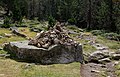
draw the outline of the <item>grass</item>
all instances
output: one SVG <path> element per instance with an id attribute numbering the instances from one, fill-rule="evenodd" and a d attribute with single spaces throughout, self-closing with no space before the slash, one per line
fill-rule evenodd
<path id="1" fill-rule="evenodd" d="M 19 28 L 19 31 L 24 34 L 28 36 L 28 37 L 32 37 L 31 38 L 36 36 L 36 33 L 35 32 L 31 32 L 29 28 L 26 28 L 23 27 Z"/>
<path id="2" fill-rule="evenodd" d="M 7 52 L 3 50 L 0 50 L 0 54 L 6 54 Z"/>
<path id="3" fill-rule="evenodd" d="M 80 77 L 80 65 L 79 63 L 63 64 L 46 65 L 42 65 L 28 64 L 31 65 L 27 67 L 28 63 L 18 62 L 15 61 L 10 59 L 1 59 L 0 57 L 0 77 Z M 2 75 L 4 76 L 1 76 Z"/>
<path id="4" fill-rule="evenodd" d="M 79 28 L 75 26 L 67 26 L 68 31 L 69 30 L 73 30 L 75 32 L 80 33 L 78 32 L 83 32 L 84 30 Z"/>
<path id="5" fill-rule="evenodd" d="M 21 41 L 26 39 L 18 36 L 13 36 L 9 38 L 7 37 L 5 37 L 5 33 L 10 34 L 12 34 L 10 30 L 9 29 L 1 28 L 0 29 L 0 35 L 4 37 L 5 38 L 0 38 L 0 46 L 2 46 L 2 44 L 7 43 L 13 41 Z"/>
<path id="6" fill-rule="evenodd" d="M 22 41 L 27 39 L 16 35 L 11 37 L 10 38 L 6 37 L 0 39 L 0 46 L 2 46 L 2 44 L 7 43 L 13 41 Z M 31 38 L 35 36 L 37 34 L 34 32 L 30 32 L 29 28 L 21 28 L 23 27 L 19 28 L 19 31 L 24 34 L 25 34 L 29 37 L 31 37 Z M 0 28 L 0 35 L 3 36 L 4 36 L 5 33 L 10 34 L 12 34 L 10 30 L 8 29 Z M 21 31 L 24 30 L 23 32 Z"/>
<path id="7" fill-rule="evenodd" d="M 83 51 L 86 53 L 91 53 L 95 51 L 96 51 L 95 47 L 94 47 L 87 43 L 89 42 L 87 40 L 76 38 L 78 37 L 75 37 L 79 35 L 71 34 L 70 36 L 76 41 L 82 44 L 83 48 Z M 91 34 L 87 32 L 84 34 L 89 34 L 87 35 Z"/>
<path id="8" fill-rule="evenodd" d="M 99 36 L 98 35 L 97 42 L 109 47 L 111 50 L 115 51 L 120 48 L 120 42 L 112 40 L 109 40 L 103 37 Z"/>
<path id="9" fill-rule="evenodd" d="M 117 76 L 118 77 L 120 77 L 120 61 L 119 64 L 118 64 L 115 66 L 116 70 L 115 72 Z"/>

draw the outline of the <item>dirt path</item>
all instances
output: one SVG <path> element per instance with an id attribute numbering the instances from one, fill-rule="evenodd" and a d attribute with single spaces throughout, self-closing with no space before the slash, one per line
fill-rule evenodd
<path id="1" fill-rule="evenodd" d="M 115 71 L 114 64 L 116 63 L 113 62 L 109 62 L 111 63 L 101 64 L 89 63 L 82 65 L 81 66 L 80 71 L 81 69 L 80 74 L 81 72 L 81 77 L 118 77 L 115 75 Z M 91 45 L 97 49 L 97 50 L 102 52 L 105 51 L 109 51 L 109 47 L 103 45 L 98 43 L 95 43 Z"/>
<path id="2" fill-rule="evenodd" d="M 115 73 L 115 67 L 114 69 L 115 63 L 113 62 L 109 63 L 106 64 L 107 72 L 108 77 L 117 77 Z"/>
<path id="3" fill-rule="evenodd" d="M 90 63 L 82 65 L 81 66 L 80 71 L 81 69 L 80 74 L 81 72 L 81 77 L 102 77 L 100 76 L 107 77 L 117 77 L 115 74 L 114 62 L 112 62 L 105 64 L 106 65 L 100 64 Z"/>
<path id="4" fill-rule="evenodd" d="M 81 72 L 80 70 L 81 76 L 82 77 L 99 77 L 99 74 L 102 69 L 101 65 L 99 64 L 92 63 L 88 63 L 88 64 L 81 65 L 81 70 L 80 68 Z"/>

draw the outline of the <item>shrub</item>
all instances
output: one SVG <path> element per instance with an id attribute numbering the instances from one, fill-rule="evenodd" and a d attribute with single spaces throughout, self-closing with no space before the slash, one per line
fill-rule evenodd
<path id="1" fill-rule="evenodd" d="M 93 30 L 90 32 L 94 35 L 100 35 L 104 34 L 105 31 L 99 30 Z"/>
<path id="2" fill-rule="evenodd" d="M 54 18 L 51 16 L 49 16 L 48 19 L 48 25 L 49 23 L 48 28 L 49 30 L 49 28 L 54 26 L 56 22 Z"/>
<path id="3" fill-rule="evenodd" d="M 1 26 L 4 28 L 8 28 L 12 25 L 10 25 L 11 23 L 11 19 L 9 17 L 5 17 L 4 24 Z"/>
<path id="4" fill-rule="evenodd" d="M 120 35 L 116 33 L 112 33 L 114 32 L 110 33 L 106 33 L 102 36 L 106 37 L 106 38 L 111 40 L 115 40 L 119 41 L 120 39 Z"/>
<path id="5" fill-rule="evenodd" d="M 76 24 L 76 22 L 77 22 L 75 18 L 70 18 L 72 19 L 68 19 L 68 23 L 70 23 L 72 25 Z"/>

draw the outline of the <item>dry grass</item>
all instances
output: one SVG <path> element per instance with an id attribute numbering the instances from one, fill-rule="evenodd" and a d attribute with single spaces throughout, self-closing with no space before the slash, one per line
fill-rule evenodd
<path id="1" fill-rule="evenodd" d="M 0 58 L 0 77 L 80 77 L 80 65 L 79 63 L 63 64 L 46 65 L 38 65 L 32 64 L 20 62 L 16 62 L 16 61 L 10 59 L 6 59 Z M 29 64 L 29 66 L 27 65 Z"/>
<path id="2" fill-rule="evenodd" d="M 28 29 L 30 28 L 21 28 L 23 27 L 19 28 L 19 31 L 24 34 L 28 36 L 29 37 L 35 37 L 36 33 L 34 32 L 32 32 Z"/>

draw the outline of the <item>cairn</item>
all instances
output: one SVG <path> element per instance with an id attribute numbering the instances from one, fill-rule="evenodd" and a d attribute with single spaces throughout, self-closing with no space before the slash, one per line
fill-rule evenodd
<path id="1" fill-rule="evenodd" d="M 68 32 L 67 34 L 61 26 L 59 22 L 57 22 L 53 28 L 51 28 L 47 31 L 42 31 L 35 36 L 35 38 L 31 39 L 28 44 L 28 45 L 32 45 L 36 46 L 40 48 L 44 48 L 48 49 L 49 47 L 56 44 L 71 45 L 75 45 L 76 47 L 77 43 L 71 38 L 70 37 L 68 34 Z"/>

